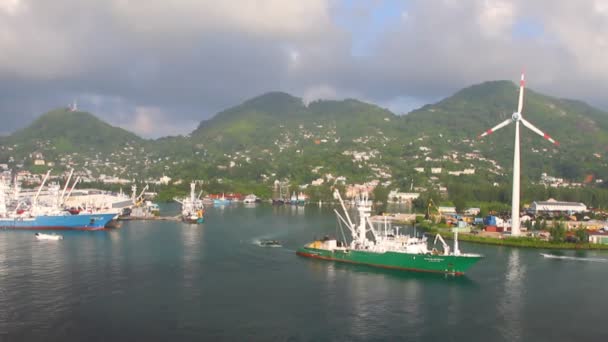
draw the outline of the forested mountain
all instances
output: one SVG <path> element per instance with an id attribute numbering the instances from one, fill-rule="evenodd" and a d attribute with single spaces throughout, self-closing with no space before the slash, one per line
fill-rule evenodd
<path id="1" fill-rule="evenodd" d="M 514 130 L 512 124 L 481 140 L 476 139 L 479 134 L 511 116 L 517 105 L 518 87 L 510 81 L 492 81 L 468 87 L 445 99 L 400 116 L 378 106 L 353 99 L 339 101 L 321 100 L 306 104 L 301 99 L 285 93 L 275 92 L 264 94 L 227 109 L 204 121 L 189 136 L 169 137 L 153 140 L 144 140 L 129 132 L 109 125 L 90 114 L 59 109 L 43 115 L 28 127 L 2 139 L 1 162 L 28 167 L 28 154 L 35 150 L 40 151 L 60 169 L 70 167 L 93 169 L 91 174 L 102 173 L 130 179 L 168 175 L 175 179 L 219 179 L 237 184 L 253 184 L 267 186 L 277 179 L 287 179 L 293 184 L 310 184 L 314 179 L 342 176 L 349 182 L 362 182 L 376 179 L 383 183 L 404 189 L 414 186 L 431 187 L 459 184 L 509 184 L 512 159 Z M 556 147 L 522 126 L 522 176 L 524 183 L 538 183 L 542 173 L 577 183 L 585 182 L 589 185 L 602 186 L 596 179 L 607 179 L 608 114 L 578 101 L 558 99 L 527 90 L 524 100 L 523 116 L 560 142 Z"/>

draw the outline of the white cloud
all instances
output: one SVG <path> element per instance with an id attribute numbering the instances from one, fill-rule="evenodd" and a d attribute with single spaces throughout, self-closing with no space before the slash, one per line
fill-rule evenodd
<path id="1" fill-rule="evenodd" d="M 0 15 L 3 12 L 8 15 L 14 15 L 18 13 L 19 11 L 23 10 L 23 2 L 20 0 L 0 0 Z"/>
<path id="2" fill-rule="evenodd" d="M 74 99 L 88 99 L 94 113 L 101 113 L 103 118 L 137 128 L 142 135 L 150 134 L 152 121 L 172 116 L 164 121 L 188 134 L 201 118 L 270 90 L 285 90 L 304 97 L 306 101 L 322 98 L 335 99 L 353 97 L 380 103 L 401 111 L 429 99 L 444 97 L 470 84 L 497 79 L 517 80 L 520 70 L 526 69 L 530 87 L 552 95 L 581 99 L 608 108 L 608 63 L 608 2 L 593 0 L 571 1 L 567 0 L 511 1 L 502 0 L 440 1 L 412 0 L 394 14 L 397 19 L 374 26 L 372 13 L 381 3 L 362 3 L 344 9 L 345 3 L 329 0 L 288 1 L 272 0 L 215 1 L 115 0 L 0 0 L 0 115 L 7 116 L 26 109 L 41 112 Z M 523 22 L 530 22 L 543 29 L 539 34 L 518 36 L 513 31 Z M 356 44 L 360 34 L 364 36 L 365 44 Z M 133 113 L 125 119 L 119 113 Z M 362 26 L 371 29 L 362 33 Z"/>
<path id="3" fill-rule="evenodd" d="M 510 33 L 515 18 L 514 7 L 511 1 L 490 0 L 486 0 L 481 3 L 479 11 L 478 18 L 481 33 L 484 36 L 492 38 L 500 38 L 504 37 Z"/>
<path id="4" fill-rule="evenodd" d="M 278 0 L 209 1 L 193 0 L 167 1 L 163 0 L 142 0 L 138 1 L 122 0 L 113 0 L 112 5 L 113 14 L 125 25 L 131 26 L 137 32 L 170 33 L 179 33 L 203 30 L 211 30 L 220 32 L 228 30 L 244 31 L 254 34 L 270 35 L 280 37 L 318 33 L 330 24 L 330 19 L 328 13 L 329 7 L 327 0 L 288 1 Z"/>

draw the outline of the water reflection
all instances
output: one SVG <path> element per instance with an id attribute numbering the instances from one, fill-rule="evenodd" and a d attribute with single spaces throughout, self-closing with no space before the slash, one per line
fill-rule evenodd
<path id="1" fill-rule="evenodd" d="M 516 248 L 512 248 L 508 257 L 507 268 L 505 275 L 504 295 L 500 298 L 498 308 L 499 313 L 502 317 L 503 321 L 499 328 L 506 340 L 513 341 L 518 341 L 522 339 L 522 323 L 521 318 L 522 314 L 523 300 L 525 289 L 523 285 L 524 279 L 526 275 L 526 265 L 521 263 L 520 256 L 520 250 Z"/>
<path id="2" fill-rule="evenodd" d="M 203 239 L 204 235 L 204 225 L 187 225 L 183 224 L 180 230 L 181 240 L 182 263 L 183 279 L 184 280 L 183 285 L 184 290 L 191 289 L 194 284 L 194 280 L 198 279 L 202 257 L 201 250 L 204 249 Z"/>
<path id="3" fill-rule="evenodd" d="M 8 240 L 8 236 L 10 235 L 0 233 L 0 287 L 0 291 L 2 291 L 1 289 L 4 288 L 4 284 L 2 282 L 3 278 L 4 279 L 8 272 L 7 256 L 8 250 L 7 246 L 9 245 Z"/>
<path id="4" fill-rule="evenodd" d="M 420 326 L 426 322 L 433 322 L 439 318 L 446 319 L 450 325 L 456 325 L 461 321 L 466 299 L 462 297 L 462 288 L 475 288 L 479 286 L 466 276 L 458 277 L 440 274 L 402 271 L 365 266 L 315 260 L 308 260 L 309 269 L 322 284 L 328 295 L 323 311 L 332 312 L 340 311 L 346 313 L 343 324 L 349 335 L 364 339 L 373 338 L 375 333 L 391 328 L 382 317 L 398 315 L 404 328 L 410 328 L 418 334 Z M 448 309 L 439 314 L 431 303 L 441 302 Z"/>

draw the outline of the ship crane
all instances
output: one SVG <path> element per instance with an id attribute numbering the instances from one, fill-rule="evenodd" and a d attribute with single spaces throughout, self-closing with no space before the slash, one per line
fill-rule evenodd
<path id="1" fill-rule="evenodd" d="M 434 244 L 436 244 L 438 239 L 440 241 L 443 247 L 444 253 L 446 255 L 448 255 L 450 253 L 450 249 L 449 245 L 448 245 L 440 234 L 436 234 L 434 241 Z"/>
<path id="2" fill-rule="evenodd" d="M 139 206 L 141 203 L 144 196 L 145 192 L 149 187 L 149 186 L 147 183 L 146 185 L 142 190 L 139 195 L 135 197 L 136 190 L 136 186 L 134 184 L 132 191 L 133 189 L 133 203 L 135 206 Z"/>
<path id="3" fill-rule="evenodd" d="M 434 208 L 434 212 L 435 210 L 436 212 L 437 208 L 431 197 L 428 202 L 427 209 L 425 217 L 426 221 L 427 220 L 435 221 L 435 215 L 431 213 L 431 208 Z"/>

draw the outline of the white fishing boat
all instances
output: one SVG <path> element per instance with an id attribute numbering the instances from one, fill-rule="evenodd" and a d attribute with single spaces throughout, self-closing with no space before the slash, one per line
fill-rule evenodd
<path id="1" fill-rule="evenodd" d="M 256 203 L 258 201 L 258 197 L 254 194 L 249 194 L 244 198 L 243 203 L 248 204 Z"/>
<path id="2" fill-rule="evenodd" d="M 200 198 L 202 194 L 202 191 L 197 197 L 195 190 L 195 183 L 193 182 L 190 184 L 191 188 L 190 196 L 185 198 L 175 198 L 174 200 L 182 205 L 182 221 L 189 223 L 204 223 L 204 207 L 203 202 Z"/>

